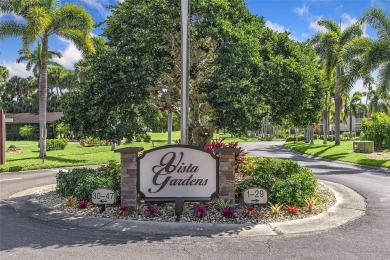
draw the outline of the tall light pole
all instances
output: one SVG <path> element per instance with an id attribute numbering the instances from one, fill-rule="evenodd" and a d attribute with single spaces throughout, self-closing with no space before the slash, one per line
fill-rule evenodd
<path id="1" fill-rule="evenodd" d="M 188 71 L 189 67 L 188 56 L 189 58 L 188 51 L 188 30 L 189 8 L 189 0 L 181 0 L 181 144 L 188 145 Z"/>

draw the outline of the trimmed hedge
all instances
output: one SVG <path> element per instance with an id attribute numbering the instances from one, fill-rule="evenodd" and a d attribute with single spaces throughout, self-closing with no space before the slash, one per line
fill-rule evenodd
<path id="1" fill-rule="evenodd" d="M 47 151 L 60 150 L 64 150 L 68 144 L 69 140 L 64 138 L 60 138 L 62 139 L 47 139 L 46 142 L 46 149 Z M 40 142 L 38 142 L 38 148 L 40 148 Z"/>
<path id="2" fill-rule="evenodd" d="M 107 165 L 99 167 L 98 169 L 82 168 L 78 168 L 72 169 L 68 171 L 62 171 L 60 170 L 56 176 L 57 184 L 57 192 L 64 197 L 74 196 L 78 200 L 84 200 L 91 201 L 92 191 L 99 188 L 105 188 L 113 190 L 116 194 L 117 199 L 116 203 L 120 204 L 121 191 L 120 188 L 120 167 L 118 163 L 113 162 L 109 162 Z"/>
<path id="3" fill-rule="evenodd" d="M 295 161 L 272 158 L 248 158 L 249 163 L 241 168 L 245 178 L 237 184 L 235 192 L 236 196 L 240 196 L 245 189 L 254 188 L 266 188 L 269 192 L 269 200 L 274 203 L 285 204 L 290 204 L 298 206 L 302 206 L 305 205 L 305 199 L 316 195 L 317 180 L 315 179 L 311 170 L 300 166 Z"/>

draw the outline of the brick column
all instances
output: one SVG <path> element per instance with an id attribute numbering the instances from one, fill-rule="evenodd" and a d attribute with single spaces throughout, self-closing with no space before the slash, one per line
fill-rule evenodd
<path id="1" fill-rule="evenodd" d="M 119 152 L 121 155 L 121 205 L 129 206 L 133 206 L 137 204 L 137 168 L 138 166 L 137 161 L 138 153 L 144 149 L 142 148 L 135 147 L 133 148 L 123 148 L 115 150 L 115 152 Z"/>
<path id="2" fill-rule="evenodd" d="M 235 201 L 234 185 L 235 181 L 235 153 L 239 153 L 239 149 L 226 147 L 228 148 L 216 148 L 215 151 L 219 156 L 219 198 L 223 199 L 228 200 L 232 203 L 236 202 Z"/>

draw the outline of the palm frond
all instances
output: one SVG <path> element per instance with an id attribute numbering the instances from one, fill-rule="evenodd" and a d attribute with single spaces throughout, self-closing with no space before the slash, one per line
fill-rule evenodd
<path id="1" fill-rule="evenodd" d="M 364 63 L 363 69 L 366 71 L 372 71 L 378 68 L 384 64 L 387 64 L 390 60 L 390 41 L 380 40 L 373 42 L 366 50 L 362 58 L 363 60 L 363 65 Z"/>
<path id="2" fill-rule="evenodd" d="M 343 48 L 341 56 L 344 61 L 348 63 L 349 62 L 355 59 L 361 59 L 362 56 L 367 49 L 371 47 L 371 45 L 375 42 L 371 39 L 366 37 L 356 37 L 345 45 L 345 47 Z"/>
<path id="3" fill-rule="evenodd" d="M 377 32 L 378 38 L 383 39 L 390 39 L 390 20 L 386 14 L 382 9 L 378 8 L 372 8 L 364 13 L 363 17 L 360 20 L 367 23 L 373 27 Z"/>
<path id="4" fill-rule="evenodd" d="M 25 34 L 32 38 L 36 38 L 44 33 L 50 25 L 52 21 L 52 19 L 50 15 L 44 7 L 39 6 L 35 6 L 30 8 L 26 16 L 27 23 L 26 28 Z"/>
<path id="5" fill-rule="evenodd" d="M 8 37 L 15 37 L 23 35 L 23 34 L 25 30 L 25 25 L 19 23 L 15 21 L 4 21 L 0 22 L 0 40 L 2 40 Z"/>
<path id="6" fill-rule="evenodd" d="M 49 60 L 50 59 L 54 57 L 60 58 L 62 57 L 62 53 L 59 51 L 53 51 L 49 50 L 48 52 L 49 56 Z"/>
<path id="7" fill-rule="evenodd" d="M 318 25 L 323 27 L 329 31 L 330 32 L 336 33 L 336 34 L 340 35 L 341 31 L 341 30 L 338 24 L 334 21 L 330 19 L 325 19 L 317 22 Z"/>
<path id="8" fill-rule="evenodd" d="M 93 20 L 91 16 L 81 7 L 73 4 L 66 4 L 61 8 L 57 10 L 53 15 L 54 24 L 53 28 L 57 30 L 77 29 L 86 33 L 92 31 L 93 27 Z"/>
<path id="9" fill-rule="evenodd" d="M 390 63 L 389 63 L 379 69 L 378 78 L 379 80 L 378 85 L 378 89 L 380 92 L 389 94 L 390 92 Z"/>
<path id="10" fill-rule="evenodd" d="M 343 47 L 345 45 L 352 40 L 357 37 L 359 37 L 363 35 L 363 32 L 362 27 L 359 23 L 355 23 L 348 27 L 341 33 L 340 38 L 340 43 Z"/>
<path id="11" fill-rule="evenodd" d="M 82 51 L 83 55 L 89 54 L 94 52 L 95 51 L 92 39 L 89 34 L 79 30 L 75 29 L 66 29 L 68 30 L 64 30 L 57 32 L 57 35 L 73 42 L 76 46 L 76 47 Z"/>

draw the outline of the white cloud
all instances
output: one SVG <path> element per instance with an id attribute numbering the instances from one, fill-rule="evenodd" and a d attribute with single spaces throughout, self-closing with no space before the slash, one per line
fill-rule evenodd
<path id="1" fill-rule="evenodd" d="M 344 30 L 348 27 L 357 22 L 357 18 L 355 18 L 349 15 L 350 14 L 343 13 L 341 16 L 341 29 Z"/>
<path id="2" fill-rule="evenodd" d="M 315 32 L 319 32 L 323 33 L 327 31 L 326 30 L 324 27 L 318 25 L 318 21 L 322 20 L 322 17 L 317 17 L 317 19 L 310 21 L 309 26 L 309 28 L 315 31 Z"/>
<path id="3" fill-rule="evenodd" d="M 25 77 L 32 76 L 32 72 L 26 70 L 26 64 L 24 63 L 18 63 L 14 61 L 13 62 L 7 61 L 3 61 L 3 62 L 1 65 L 5 67 L 9 70 L 10 77 L 15 76 Z"/>
<path id="4" fill-rule="evenodd" d="M 101 3 L 97 0 L 81 0 L 83 3 L 95 9 L 99 12 L 101 16 L 105 18 L 109 15 L 111 14 L 111 13 L 109 9 L 105 7 L 106 5 L 107 7 L 108 3 L 107 1 L 100 1 L 104 3 Z"/>
<path id="5" fill-rule="evenodd" d="M 61 41 L 67 43 L 67 47 L 65 49 L 62 53 L 62 57 L 60 58 L 54 57 L 53 60 L 54 61 L 58 63 L 67 68 L 73 67 L 73 65 L 76 61 L 77 62 L 82 59 L 82 55 L 81 51 L 79 51 L 73 43 L 63 38 L 59 38 Z"/>
<path id="6" fill-rule="evenodd" d="M 275 23 L 273 23 L 269 21 L 267 21 L 265 25 L 266 27 L 271 29 L 272 30 L 276 31 L 280 33 L 287 31 L 284 27 Z"/>
<path id="7" fill-rule="evenodd" d="M 309 13 L 309 9 L 308 6 L 304 5 L 302 7 L 298 7 L 293 10 L 293 12 L 298 14 L 299 16 L 303 16 L 307 17 Z"/>

